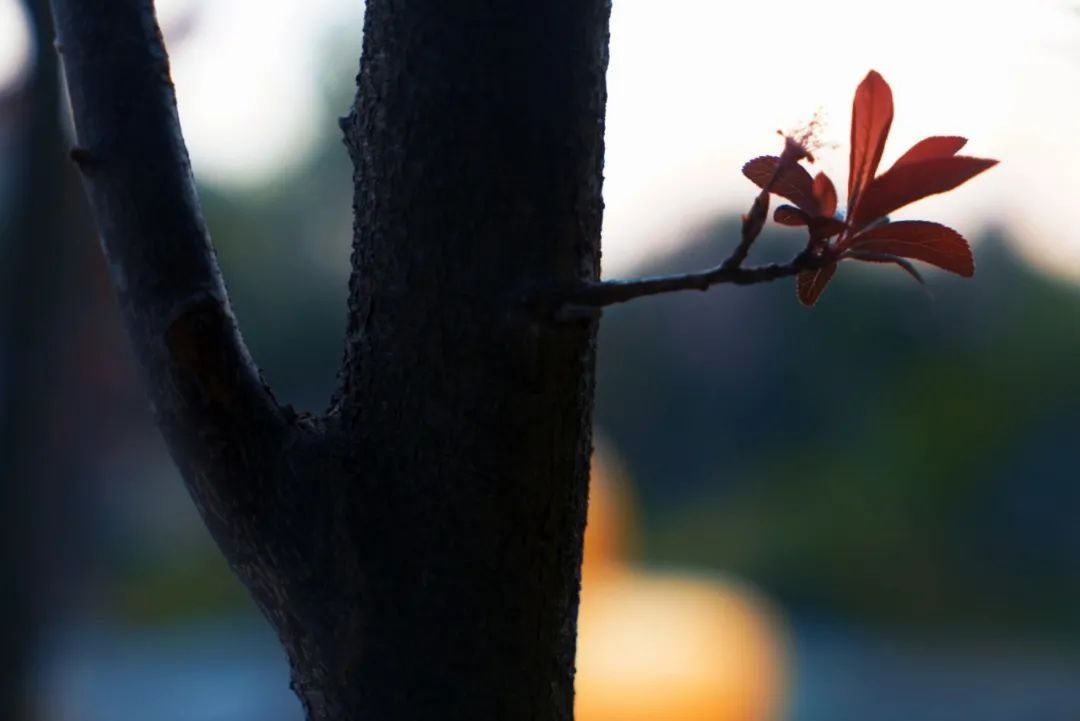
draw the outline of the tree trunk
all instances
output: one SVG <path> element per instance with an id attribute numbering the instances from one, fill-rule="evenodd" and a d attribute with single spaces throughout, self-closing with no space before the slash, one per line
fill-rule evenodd
<path id="1" fill-rule="evenodd" d="M 83 171 L 126 321 L 167 440 L 212 534 L 280 636 L 293 666 L 293 685 L 312 720 L 455 719 L 570 719 L 579 577 L 591 439 L 595 320 L 558 322 L 529 302 L 537 290 L 598 277 L 608 1 L 587 0 L 575 3 L 369 0 L 356 104 L 342 124 L 355 166 L 355 221 L 346 342 L 339 389 L 326 416 L 298 415 L 278 405 L 263 384 L 238 334 L 199 211 L 177 122 L 167 63 L 148 0 L 119 0 L 105 5 L 53 0 L 78 136 L 74 157 Z"/>

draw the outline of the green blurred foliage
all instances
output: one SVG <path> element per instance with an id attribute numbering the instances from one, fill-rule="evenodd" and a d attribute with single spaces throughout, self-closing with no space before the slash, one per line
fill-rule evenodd
<path id="1" fill-rule="evenodd" d="M 899 273 L 849 265 L 814 310 L 802 309 L 787 288 L 734 289 L 663 299 L 650 308 L 631 305 L 610 314 L 602 331 L 598 420 L 626 455 L 647 501 L 644 557 L 653 562 L 703 565 L 751 577 L 791 603 L 860 616 L 956 625 L 1023 624 L 1076 630 L 1080 580 L 1074 561 L 1080 542 L 1070 519 L 1080 505 L 1072 459 L 1073 437 L 1080 423 L 1080 292 L 1030 272 L 1011 255 L 1000 233 L 991 232 L 976 247 L 980 270 L 972 282 L 936 274 L 931 277 L 932 300 Z M 650 270 L 698 267 L 721 253 L 722 239 L 735 237 L 734 220 L 703 233 L 694 247 Z M 790 246 L 789 235 L 764 239 L 766 246 Z"/>
<path id="2" fill-rule="evenodd" d="M 128 558 L 113 567 L 114 576 L 98 600 L 102 617 L 127 624 L 150 625 L 177 622 L 210 615 L 236 615 L 250 612 L 251 601 L 216 548 L 206 546 L 189 549 L 185 553 Z"/>

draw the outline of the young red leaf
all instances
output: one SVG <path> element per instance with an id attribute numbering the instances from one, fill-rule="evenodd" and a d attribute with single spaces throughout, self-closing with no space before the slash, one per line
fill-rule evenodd
<path id="1" fill-rule="evenodd" d="M 780 205 L 774 210 L 773 220 L 780 224 L 790 226 L 808 226 L 809 218 L 805 212 L 791 205 Z"/>
<path id="2" fill-rule="evenodd" d="M 909 162 L 913 162 L 935 158 L 954 156 L 967 142 L 966 138 L 955 136 L 933 136 L 921 140 L 906 152 L 894 163 L 893 167 Z"/>
<path id="3" fill-rule="evenodd" d="M 814 305 L 827 285 L 836 270 L 836 264 L 832 263 L 819 269 L 800 272 L 797 277 L 797 295 L 802 304 L 809 307 Z"/>
<path id="4" fill-rule="evenodd" d="M 821 171 L 813 178 L 813 193 L 818 202 L 820 215 L 826 217 L 831 217 L 835 214 L 838 202 L 837 192 L 830 178 Z"/>
<path id="5" fill-rule="evenodd" d="M 869 262 L 880 263 L 889 263 L 897 265 L 904 270 L 921 285 L 925 285 L 925 282 L 921 275 L 911 262 L 904 258 L 886 253 L 848 251 L 843 257 Z"/>
<path id="6" fill-rule="evenodd" d="M 923 197 L 949 191 L 996 164 L 996 160 L 959 156 L 948 156 L 899 164 L 875 179 L 865 189 L 860 200 L 852 207 L 850 222 L 856 231 L 873 221 Z"/>
<path id="7" fill-rule="evenodd" d="M 923 261 L 968 278 L 974 274 L 974 263 L 970 248 L 966 240 L 954 230 L 943 225 L 927 221 L 902 221 L 893 223 L 887 223 L 870 229 L 858 235 L 854 240 L 851 247 L 852 254 L 886 254 Z"/>
<path id="8" fill-rule="evenodd" d="M 789 205 L 781 205 L 774 210 L 773 220 L 779 224 L 796 227 L 809 226 L 811 238 L 820 239 L 829 238 L 839 234 L 847 227 L 844 222 L 832 217 L 819 216 L 811 217 L 799 209 Z"/>
<path id="9" fill-rule="evenodd" d="M 779 158 L 775 156 L 761 156 L 746 163 L 742 169 L 743 174 L 761 188 L 764 189 L 768 187 L 769 191 L 785 198 L 810 215 L 817 215 L 818 204 L 813 191 L 813 179 L 805 169 L 796 163 L 787 164 L 774 180 L 773 177 L 779 164 Z"/>
<path id="10" fill-rule="evenodd" d="M 852 119 L 848 198 L 849 208 L 856 204 L 860 195 L 874 177 L 880 160 L 893 117 L 893 105 L 891 89 L 879 73 L 871 70 L 857 88 L 853 104 Z"/>
<path id="11" fill-rule="evenodd" d="M 819 216 L 819 217 L 810 218 L 808 222 L 811 236 L 817 239 L 829 238 L 839 234 L 847 228 L 846 224 L 838 219 L 830 217 Z"/>
<path id="12" fill-rule="evenodd" d="M 955 155 L 966 145 L 966 139 L 958 136 L 934 136 L 923 139 L 910 148 L 882 175 L 876 176 L 894 114 L 892 91 L 881 75 L 871 69 L 856 90 L 852 111 L 850 167 L 846 219 L 835 218 L 838 201 L 835 186 L 823 172 L 811 177 L 797 162 L 810 157 L 806 137 L 786 136 L 784 155 L 756 157 L 743 167 L 744 174 L 766 192 L 778 194 L 795 204 L 777 207 L 773 219 L 783 225 L 807 227 L 810 236 L 803 257 L 816 257 L 813 266 L 824 262 L 828 265 L 797 273 L 797 294 L 803 305 L 813 305 L 829 283 L 840 260 L 849 259 L 897 265 L 922 284 L 922 277 L 910 260 L 923 261 L 964 276 L 974 275 L 974 264 L 969 244 L 955 230 L 927 221 L 888 222 L 887 214 L 923 197 L 949 191 L 997 163 L 993 160 Z"/>

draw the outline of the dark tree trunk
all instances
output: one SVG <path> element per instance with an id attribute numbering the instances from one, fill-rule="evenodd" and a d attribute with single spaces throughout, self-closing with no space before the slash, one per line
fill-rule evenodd
<path id="1" fill-rule="evenodd" d="M 194 195 L 163 51 L 148 1 L 120 0 L 106 4 L 53 0 L 79 141 L 73 156 L 83 170 L 125 318 L 166 437 L 213 535 L 282 639 L 293 667 L 293 683 L 311 719 L 559 719 L 572 718 L 575 631 L 591 431 L 595 320 L 558 323 L 526 301 L 539 289 L 594 280 L 598 277 L 608 1 L 368 1 L 357 102 L 342 125 L 355 166 L 355 224 L 346 345 L 339 389 L 328 415 L 312 418 L 278 406 L 260 379 L 238 334 Z"/>
<path id="2" fill-rule="evenodd" d="M 550 2 L 369 2 L 357 103 L 344 125 L 354 164 L 356 218 L 345 367 L 336 413 L 349 448 L 347 481 L 338 498 L 346 515 L 332 568 L 350 602 L 315 607 L 319 616 L 340 619 L 320 645 L 337 647 L 324 675 L 348 677 L 347 692 L 332 701 L 354 718 L 571 718 L 575 620 L 591 429 L 594 329 L 590 324 L 554 325 L 529 315 L 520 301 L 533 287 L 598 276 L 607 6 L 605 2 L 552 3 Z M 334 697 L 318 676 L 299 677 L 309 704 Z"/>

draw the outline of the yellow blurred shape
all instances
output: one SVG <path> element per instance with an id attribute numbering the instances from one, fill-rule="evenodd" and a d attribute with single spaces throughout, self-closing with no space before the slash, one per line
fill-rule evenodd
<path id="1" fill-rule="evenodd" d="M 614 455 L 598 443 L 592 458 L 589 494 L 589 504 L 584 545 L 584 564 L 583 573 L 596 575 L 612 568 L 622 568 L 627 550 L 627 544 L 632 532 L 630 526 L 632 519 L 630 492 L 626 470 Z"/>
<path id="2" fill-rule="evenodd" d="M 599 451 L 594 458 L 579 625 L 575 712 L 578 721 L 771 721 L 781 714 L 786 662 L 781 625 L 762 600 L 735 584 L 688 575 L 649 572 L 630 568 L 622 558 L 631 525 L 629 498 L 623 472 L 609 454 Z"/>

